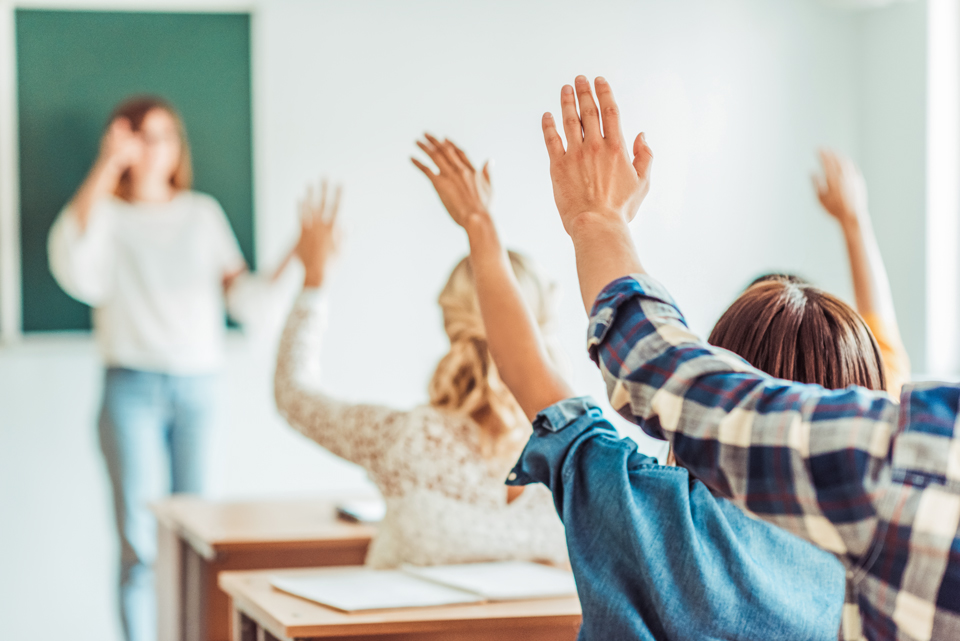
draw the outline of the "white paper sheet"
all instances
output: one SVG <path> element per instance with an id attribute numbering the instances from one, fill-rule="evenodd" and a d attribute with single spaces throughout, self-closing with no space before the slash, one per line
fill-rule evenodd
<path id="1" fill-rule="evenodd" d="M 491 601 L 504 601 L 571 596 L 576 596 L 576 587 L 572 573 L 566 570 L 534 563 L 520 562 L 495 562 L 425 567 L 404 566 L 404 571 L 415 576 L 481 596 Z"/>
<path id="2" fill-rule="evenodd" d="M 279 590 L 346 612 L 385 609 L 434 606 L 483 602 L 483 597 L 474 594 L 421 579 L 401 571 L 377 571 L 359 567 L 322 570 L 307 575 L 295 576 L 271 577 L 271 584 Z"/>

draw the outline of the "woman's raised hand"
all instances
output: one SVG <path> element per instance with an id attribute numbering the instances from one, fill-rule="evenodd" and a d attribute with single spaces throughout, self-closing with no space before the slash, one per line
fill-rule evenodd
<path id="1" fill-rule="evenodd" d="M 113 169 L 122 172 L 137 160 L 143 151 L 143 143 L 140 135 L 133 131 L 130 121 L 126 118 L 121 117 L 112 121 L 102 139 L 100 155 L 101 161 Z"/>
<path id="2" fill-rule="evenodd" d="M 598 221 L 609 220 L 622 224 L 632 220 L 650 187 L 650 174 L 653 156 L 642 132 L 634 141 L 632 160 L 621 130 L 619 110 L 608 82 L 599 76 L 595 82 L 597 98 L 595 103 L 589 81 L 583 76 L 577 76 L 574 88 L 566 84 L 561 91 L 562 123 L 567 145 L 565 149 L 551 113 L 544 114 L 542 122 L 543 133 L 550 160 L 550 171 L 555 199 L 564 227 L 571 235 L 576 229 L 576 221 L 584 213 Z"/>
<path id="3" fill-rule="evenodd" d="M 843 225 L 856 222 L 868 215 L 867 206 L 867 191 L 864 178 L 853 161 L 829 149 L 824 149 L 819 152 L 824 175 L 813 175 L 813 182 L 819 201 L 826 211 Z"/>
<path id="4" fill-rule="evenodd" d="M 411 158 L 412 162 L 429 178 L 445 207 L 455 222 L 464 228 L 472 216 L 477 215 L 484 217 L 488 216 L 492 192 L 489 170 L 489 162 L 484 165 L 481 171 L 476 170 L 464 152 L 449 140 L 441 141 L 429 134 L 424 134 L 426 141 L 417 141 L 417 145 L 430 157 L 438 169 L 436 173 L 415 158 Z"/>
<path id="5" fill-rule="evenodd" d="M 328 183 L 323 179 L 318 193 L 311 184 L 300 204 L 301 234 L 294 251 L 305 267 L 304 287 L 319 287 L 323 282 L 327 265 L 337 250 L 339 233 L 336 222 L 342 191 L 340 184 L 336 186 L 332 199 L 328 199 Z"/>
<path id="6" fill-rule="evenodd" d="M 94 207 L 97 202 L 114 194 L 125 171 L 140 158 L 143 152 L 142 137 L 132 129 L 131 123 L 126 117 L 113 119 L 101 140 L 100 152 L 97 160 L 71 201 L 71 208 L 81 231 L 85 231 Z"/>

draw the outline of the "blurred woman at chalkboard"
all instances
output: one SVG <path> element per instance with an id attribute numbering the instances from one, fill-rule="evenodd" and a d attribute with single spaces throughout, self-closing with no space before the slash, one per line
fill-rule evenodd
<path id="1" fill-rule="evenodd" d="M 83 184 L 52 227 L 49 238 L 50 268 L 61 287 L 73 297 L 93 307 L 94 332 L 107 369 L 99 427 L 100 441 L 112 485 L 121 552 L 120 606 L 128 641 L 145 641 L 157 636 L 152 565 L 156 550 L 156 526 L 147 505 L 171 492 L 198 492 L 202 489 L 204 441 L 216 413 L 216 374 L 222 364 L 226 309 L 241 322 L 263 303 L 274 279 L 251 276 L 223 209 L 213 197 L 191 191 L 191 160 L 183 123 L 172 106 L 157 98 L 137 98 L 119 105 L 102 140 L 100 155 Z"/>

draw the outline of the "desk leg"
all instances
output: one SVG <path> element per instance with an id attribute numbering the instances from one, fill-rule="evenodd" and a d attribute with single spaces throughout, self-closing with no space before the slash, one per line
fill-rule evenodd
<path id="1" fill-rule="evenodd" d="M 181 617 L 183 634 L 182 641 L 209 641 L 210 637 L 208 628 L 207 591 L 211 573 L 208 561 L 199 554 L 190 546 L 182 542 L 181 554 L 182 560 L 182 567 Z"/>
<path id="2" fill-rule="evenodd" d="M 279 639 L 261 627 L 252 619 L 239 610 L 233 607 L 231 602 L 231 623 L 232 641 L 280 641 Z"/>
<path id="3" fill-rule="evenodd" d="M 182 543 L 174 531 L 159 523 L 158 528 L 158 546 L 155 570 L 156 582 L 158 641 L 181 641 L 182 621 L 181 596 L 183 587 L 182 580 Z"/>
<path id="4" fill-rule="evenodd" d="M 233 603 L 231 598 L 230 637 L 231 641 L 255 641 L 255 630 L 251 620 L 244 615 L 241 611 L 233 607 Z"/>

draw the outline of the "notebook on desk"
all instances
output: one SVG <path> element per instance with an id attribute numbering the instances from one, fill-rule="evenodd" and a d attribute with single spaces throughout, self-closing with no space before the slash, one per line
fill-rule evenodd
<path id="1" fill-rule="evenodd" d="M 497 562 L 425 567 L 408 566 L 395 570 L 374 570 L 360 567 L 321 569 L 309 574 L 272 578 L 271 583 L 276 589 L 346 612 L 448 605 L 575 596 L 576 588 L 571 572 L 534 563 L 516 562 Z"/>

